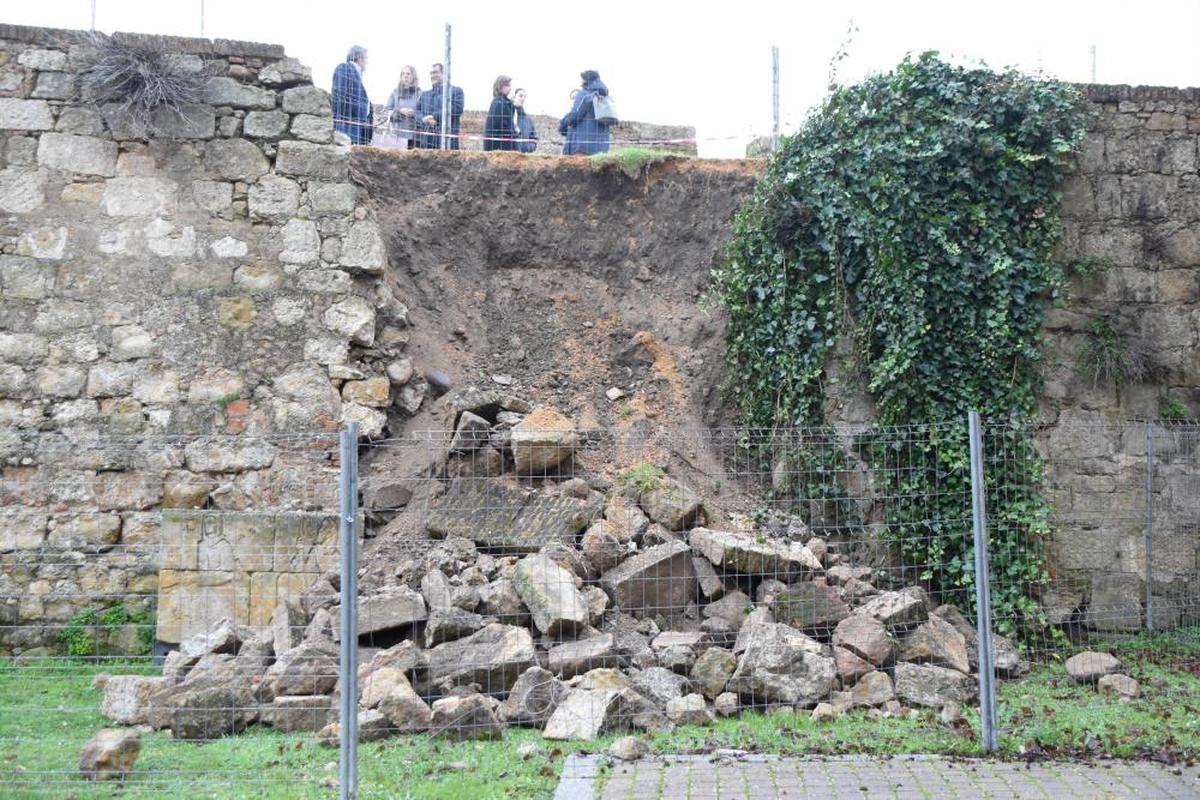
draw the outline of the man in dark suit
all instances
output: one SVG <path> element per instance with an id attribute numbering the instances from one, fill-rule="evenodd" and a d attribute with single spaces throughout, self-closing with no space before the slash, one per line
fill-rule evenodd
<path id="1" fill-rule="evenodd" d="M 443 65 L 435 62 L 430 70 L 431 88 L 421 94 L 418 103 L 418 113 L 425 127 L 425 132 L 419 139 L 419 146 L 428 149 L 440 149 L 440 136 L 442 116 L 443 78 Z M 464 108 L 464 94 L 462 88 L 450 86 L 449 91 L 449 107 L 450 121 L 447 149 L 460 150 L 460 123 Z"/>
<path id="2" fill-rule="evenodd" d="M 345 62 L 338 65 L 334 72 L 331 96 L 331 103 L 335 130 L 345 133 L 353 144 L 369 144 L 372 138 L 372 108 L 362 81 L 362 75 L 366 68 L 367 52 L 365 48 L 356 45 L 350 48 Z"/>

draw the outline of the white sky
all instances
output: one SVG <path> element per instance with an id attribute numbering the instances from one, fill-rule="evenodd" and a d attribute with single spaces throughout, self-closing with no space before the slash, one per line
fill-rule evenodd
<path id="1" fill-rule="evenodd" d="M 609 86 L 623 118 L 697 126 L 702 156 L 739 156 L 752 136 L 769 134 L 771 126 L 770 46 L 779 46 L 781 65 L 781 116 L 785 133 L 798 124 L 825 92 L 831 59 L 845 39 L 851 18 L 857 28 L 837 72 L 843 82 L 891 68 L 907 53 L 934 49 L 956 61 L 982 61 L 995 67 L 1013 66 L 1073 81 L 1089 81 L 1092 76 L 1091 46 L 1095 45 L 1097 82 L 1184 86 L 1200 86 L 1200 0 L 1004 0 L 1000 2 L 911 0 L 808 3 L 747 0 L 702 3 L 661 0 L 628 0 L 487 2 L 456 0 L 443 4 L 405 0 L 204 0 L 204 35 L 276 43 L 313 68 L 314 82 L 327 88 L 332 71 L 351 44 L 363 44 L 370 52 L 366 86 L 373 101 L 384 102 L 405 63 L 413 63 L 427 88 L 429 64 L 442 59 L 445 22 L 453 25 L 453 83 L 464 88 L 468 108 L 484 109 L 490 101 L 492 79 L 504 72 L 529 91 L 528 109 L 560 117 L 582 69 L 596 69 Z M 97 29 L 196 36 L 200 34 L 201 0 L 95 0 Z M 68 28 L 89 28 L 94 0 L 0 0 L 0 22 Z"/>

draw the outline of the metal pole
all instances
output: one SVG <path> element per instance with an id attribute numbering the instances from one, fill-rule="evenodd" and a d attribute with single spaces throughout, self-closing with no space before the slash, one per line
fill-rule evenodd
<path id="1" fill-rule="evenodd" d="M 780 132 L 779 67 L 779 50 L 778 46 L 772 46 L 772 106 L 773 120 L 771 149 L 774 153 L 778 148 Z"/>
<path id="2" fill-rule="evenodd" d="M 91 0 L 91 25 L 90 30 L 95 32 L 96 26 L 96 22 L 97 0 Z"/>
<path id="3" fill-rule="evenodd" d="M 991 632 L 992 627 L 990 597 L 990 568 L 987 545 L 987 530 L 983 457 L 980 420 L 977 411 L 969 411 L 969 436 L 975 564 L 975 577 L 977 601 L 978 669 L 982 747 L 985 752 L 995 752 L 998 743 L 992 641 Z"/>
<path id="4" fill-rule="evenodd" d="M 1146 422 L 1146 429 L 1145 512 L 1146 521 L 1145 532 L 1145 598 L 1146 630 L 1153 634 L 1153 573 L 1152 569 L 1153 557 L 1153 488 L 1154 466 L 1153 431 L 1153 422 Z"/>
<path id="5" fill-rule="evenodd" d="M 200 12 L 200 38 L 205 38 L 205 0 L 199 0 Z"/>
<path id="6" fill-rule="evenodd" d="M 1090 48 L 1091 81 L 1094 85 L 1097 81 L 1097 48 L 1094 43 Z"/>
<path id="7" fill-rule="evenodd" d="M 340 604 L 340 752 L 339 800 L 357 800 L 357 714 L 358 698 L 357 675 L 357 587 L 358 537 L 357 533 L 358 457 L 357 452 L 358 424 L 351 422 L 340 436 L 339 511 Z"/>
<path id="8" fill-rule="evenodd" d="M 440 149 L 448 149 L 450 130 L 450 116 L 452 104 L 451 91 L 451 24 L 445 23 L 445 46 L 442 85 L 440 144 Z"/>

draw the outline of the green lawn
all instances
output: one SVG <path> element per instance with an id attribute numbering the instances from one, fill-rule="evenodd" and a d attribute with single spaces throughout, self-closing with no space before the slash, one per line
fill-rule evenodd
<path id="1" fill-rule="evenodd" d="M 78 778 L 77 762 L 80 745 L 107 722 L 98 712 L 99 694 L 90 688 L 90 668 L 78 664 L 56 676 L 16 666 L 0 667 L 0 795 L 9 798 L 58 797 L 153 798 L 169 794 L 190 798 L 307 798 L 336 796 L 337 750 L 316 747 L 310 735 L 285 735 L 256 727 L 238 736 L 207 744 L 176 742 L 164 731 L 145 735 L 135 778 L 121 788 L 112 783 L 90 784 Z M 1003 757 L 1067 757 L 1086 755 L 1196 759 L 1200 754 L 1200 679 L 1181 666 L 1188 658 L 1197 672 L 1196 654 L 1170 650 L 1157 641 L 1122 644 L 1128 672 L 1142 683 L 1145 696 L 1129 704 L 1097 695 L 1094 689 L 1073 685 L 1060 664 L 1043 664 L 1023 680 L 1001 683 L 999 704 Z M 404 737 L 360 745 L 360 785 L 363 798 L 535 798 L 552 796 L 565 752 L 601 752 L 616 736 L 573 746 L 542 741 L 537 731 L 512 729 L 500 743 L 446 743 L 423 737 Z M 806 714 L 746 714 L 705 728 L 687 727 L 649 739 L 653 753 L 704 753 L 720 747 L 779 754 L 826 753 L 979 755 L 977 711 L 968 708 L 959 727 L 944 726 L 933 712 L 923 712 L 918 719 L 868 719 L 860 712 L 829 723 L 813 723 Z M 523 761 L 517 754 L 519 744 L 537 742 L 541 752 Z M 134 670 L 109 667 L 114 673 Z"/>

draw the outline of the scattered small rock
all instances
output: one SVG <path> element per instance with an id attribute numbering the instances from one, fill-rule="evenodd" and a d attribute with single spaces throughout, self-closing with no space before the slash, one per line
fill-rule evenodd
<path id="1" fill-rule="evenodd" d="M 608 753 L 615 758 L 626 761 L 633 761 L 644 757 L 648 751 L 648 746 L 639 738 L 635 736 L 625 736 L 615 741 L 608 749 Z"/>
<path id="2" fill-rule="evenodd" d="M 1082 683 L 1094 683 L 1102 676 L 1116 673 L 1121 667 L 1121 662 L 1109 653 L 1086 651 L 1073 656 L 1067 660 L 1065 666 L 1068 673 L 1075 681 Z"/>
<path id="3" fill-rule="evenodd" d="M 625 392 L 617 387 L 612 387 L 605 392 L 607 399 L 614 402 L 626 396 Z"/>
<path id="4" fill-rule="evenodd" d="M 133 770 L 141 750 L 140 733 L 133 729 L 101 729 L 83 746 L 80 758 L 80 771 L 86 780 L 124 780 Z"/>
<path id="5" fill-rule="evenodd" d="M 1098 683 L 1098 690 L 1100 694 L 1109 695 L 1116 695 L 1122 699 L 1131 700 L 1140 697 L 1141 691 L 1139 683 L 1131 677 L 1117 673 L 1100 676 Z"/>

